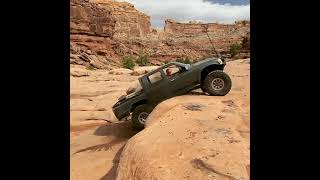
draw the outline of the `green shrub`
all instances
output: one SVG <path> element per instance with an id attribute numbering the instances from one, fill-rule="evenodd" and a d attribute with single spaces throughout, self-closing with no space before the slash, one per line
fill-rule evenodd
<path id="1" fill-rule="evenodd" d="M 129 69 L 133 69 L 135 65 L 134 60 L 135 59 L 131 56 L 126 56 L 122 58 L 122 66 L 125 68 Z"/>
<path id="2" fill-rule="evenodd" d="M 150 64 L 149 61 L 149 55 L 148 54 L 140 53 L 137 58 L 135 62 L 140 66 L 146 66 Z"/>
<path id="3" fill-rule="evenodd" d="M 187 56 L 184 60 L 184 64 L 192 64 L 192 62 L 190 58 L 188 57 Z"/>
<path id="4" fill-rule="evenodd" d="M 184 63 L 184 59 L 182 58 L 177 58 L 175 61 L 177 62 Z"/>
<path id="5" fill-rule="evenodd" d="M 168 60 L 165 60 L 164 63 L 166 64 L 172 61 Z"/>
<path id="6" fill-rule="evenodd" d="M 241 47 L 241 45 L 236 43 L 237 44 L 232 44 L 229 49 L 229 52 L 231 55 L 233 57 L 240 53 Z"/>
<path id="7" fill-rule="evenodd" d="M 190 58 L 188 57 L 184 58 L 178 58 L 174 61 L 186 64 L 192 64 L 192 62 Z"/>
<path id="8" fill-rule="evenodd" d="M 92 66 L 88 66 L 87 65 L 86 70 L 94 70 L 96 69 Z"/>

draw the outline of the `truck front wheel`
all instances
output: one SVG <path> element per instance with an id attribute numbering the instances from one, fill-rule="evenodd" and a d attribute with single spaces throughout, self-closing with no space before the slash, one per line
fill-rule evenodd
<path id="1" fill-rule="evenodd" d="M 205 92 L 212 96 L 223 96 L 227 94 L 230 91 L 231 87 L 232 84 L 231 79 L 228 75 L 222 71 L 218 70 L 215 70 L 208 74 L 201 85 L 201 89 Z"/>
<path id="2" fill-rule="evenodd" d="M 133 111 L 132 116 L 132 122 L 135 128 L 142 130 L 144 127 L 145 121 L 146 123 L 147 118 L 152 111 L 152 107 L 145 104 L 137 106 Z"/>

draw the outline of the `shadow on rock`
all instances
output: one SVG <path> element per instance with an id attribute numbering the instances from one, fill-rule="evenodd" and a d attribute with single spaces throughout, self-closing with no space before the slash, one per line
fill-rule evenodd
<path id="1" fill-rule="evenodd" d="M 92 146 L 76 151 L 74 154 L 76 154 L 87 151 L 92 152 L 102 151 L 106 151 L 112 149 L 112 147 L 116 145 L 124 142 L 128 140 L 123 138 L 119 138 L 117 139 L 113 139 L 113 140 L 109 142 L 96 145 Z"/>
<path id="2" fill-rule="evenodd" d="M 104 143 L 92 146 L 77 151 L 73 154 L 76 154 L 87 151 L 92 152 L 102 151 L 106 151 L 112 149 L 112 147 L 119 144 L 124 143 L 130 138 L 139 132 L 139 131 L 134 129 L 131 122 L 125 121 L 127 122 L 122 122 L 109 124 L 102 126 L 101 126 L 95 130 L 94 135 L 101 136 L 109 136 L 113 137 L 111 141 Z"/>
<path id="3" fill-rule="evenodd" d="M 100 180 L 115 180 L 118 166 L 119 164 L 121 154 L 123 150 L 124 146 L 122 146 L 116 154 L 113 160 L 113 164 L 112 168 L 108 171 L 106 175 L 101 178 Z"/>
<path id="4" fill-rule="evenodd" d="M 203 92 L 191 91 L 192 92 L 188 92 L 187 95 L 197 95 L 198 96 L 205 95 L 207 94 Z"/>
<path id="5" fill-rule="evenodd" d="M 101 136 L 112 136 L 116 138 L 121 138 L 128 139 L 130 138 L 139 132 L 138 130 L 134 129 L 131 122 L 129 121 L 126 121 L 117 123 L 106 124 L 108 125 L 98 127 L 94 133 L 94 135 Z"/>
<path id="6" fill-rule="evenodd" d="M 129 121 L 126 121 L 122 122 L 116 123 L 105 125 L 107 126 L 101 126 L 95 131 L 94 135 L 103 136 L 112 136 L 116 138 L 113 141 L 109 142 L 108 146 L 111 147 L 116 143 L 116 144 L 124 142 L 139 132 L 138 130 L 134 129 L 131 122 Z M 123 145 L 118 151 L 115 155 L 115 156 L 113 160 L 113 167 L 100 179 L 103 180 L 114 180 L 116 177 L 117 170 L 119 163 L 121 154 L 125 145 Z M 112 143 L 114 144 L 109 144 Z"/>

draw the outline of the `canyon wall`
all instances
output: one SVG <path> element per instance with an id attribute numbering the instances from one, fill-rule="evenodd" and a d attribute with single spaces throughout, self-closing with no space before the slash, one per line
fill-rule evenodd
<path id="1" fill-rule="evenodd" d="M 70 36 L 71 44 L 86 48 L 92 50 L 98 51 L 99 49 L 110 48 L 114 33 L 115 29 L 115 19 L 111 16 L 111 12 L 103 8 L 98 7 L 98 5 L 94 3 L 91 3 L 87 0 L 71 0 L 70 5 Z"/>
<path id="2" fill-rule="evenodd" d="M 70 63 L 88 66 L 93 66 L 97 68 L 105 68 L 106 62 L 116 62 L 119 58 L 114 52 L 114 43 L 113 38 L 115 31 L 116 21 L 109 10 L 99 7 L 97 4 L 89 2 L 88 0 L 71 0 L 70 5 Z M 99 57 L 95 56 L 97 55 L 102 55 Z"/>
<path id="3" fill-rule="evenodd" d="M 139 11 L 131 4 L 126 2 L 118 2 L 110 0 L 71 0 L 70 9 L 70 52 L 71 56 L 70 61 L 74 63 L 89 66 L 93 66 L 96 68 L 107 67 L 104 65 L 113 65 L 120 66 L 122 57 L 130 55 L 137 56 L 142 53 L 148 53 L 151 64 L 162 64 L 163 62 L 173 60 L 177 58 L 190 58 L 193 60 L 198 60 L 203 57 L 214 54 L 211 42 L 219 52 L 226 54 L 232 44 L 237 43 L 241 44 L 246 43 L 246 56 L 250 55 L 250 21 L 240 21 L 233 24 L 204 23 L 196 22 L 182 23 L 169 19 L 165 21 L 165 26 L 163 30 L 156 31 L 151 28 L 150 17 Z"/>
<path id="4" fill-rule="evenodd" d="M 250 31 L 250 21 L 236 21 L 235 23 L 231 24 L 206 23 L 194 22 L 184 23 L 173 21 L 175 20 L 167 19 L 165 23 L 164 31 L 170 36 L 175 38 L 182 37 L 188 37 L 192 38 L 196 37 L 200 37 L 204 35 L 206 36 L 206 32 L 207 32 L 214 44 L 219 48 L 225 49 L 228 46 L 235 43 L 241 43 L 244 37 L 247 37 Z M 208 41 L 208 38 L 202 38 L 204 41 Z M 201 38 L 199 40 L 202 41 Z"/>
<path id="5" fill-rule="evenodd" d="M 210 32 L 218 32 L 226 34 L 228 34 L 238 29 L 241 29 L 245 31 L 250 29 L 250 22 L 248 21 L 237 21 L 233 24 L 228 24 L 208 23 L 204 23 L 193 21 L 192 21 L 188 23 L 183 23 L 175 21 L 171 19 L 167 19 L 165 22 L 164 32 L 172 34 L 175 35 L 193 35 L 203 33 L 207 31 Z"/>

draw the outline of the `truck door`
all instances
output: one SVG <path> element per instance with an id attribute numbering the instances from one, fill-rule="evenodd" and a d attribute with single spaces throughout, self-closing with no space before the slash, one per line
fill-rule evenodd
<path id="1" fill-rule="evenodd" d="M 163 69 L 160 69 L 152 74 L 143 78 L 142 81 L 143 88 L 149 100 L 155 103 L 156 104 L 169 97 L 170 97 L 170 93 L 169 82 L 162 70 Z"/>
<path id="2" fill-rule="evenodd" d="M 170 76 L 167 76 L 170 86 L 172 93 L 176 95 L 187 92 L 189 87 L 190 88 L 194 86 L 195 84 L 196 86 L 196 78 L 193 74 L 191 70 L 189 70 L 183 69 L 183 67 L 176 65 L 173 65 L 168 67 L 168 68 L 173 69 L 178 69 L 178 72 L 173 72 L 175 73 Z"/>

